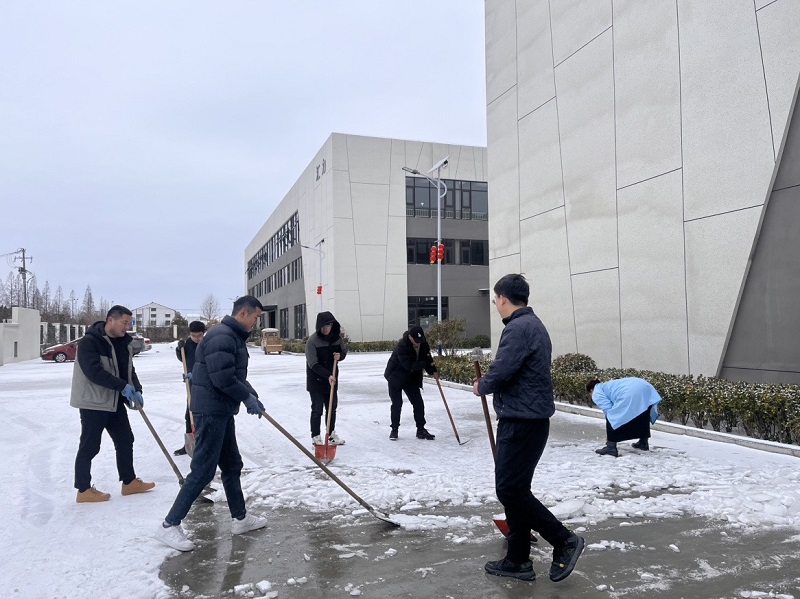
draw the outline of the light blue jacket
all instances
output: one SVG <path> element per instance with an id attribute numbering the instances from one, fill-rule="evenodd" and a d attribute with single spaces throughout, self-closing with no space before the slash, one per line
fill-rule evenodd
<path id="1" fill-rule="evenodd" d="M 640 378 L 631 377 L 612 380 L 602 383 L 596 384 L 592 393 L 592 400 L 604 413 L 612 428 L 616 429 L 630 421 L 650 407 L 650 422 L 654 423 L 658 416 L 657 405 L 662 399 L 654 387 L 648 382 Z"/>

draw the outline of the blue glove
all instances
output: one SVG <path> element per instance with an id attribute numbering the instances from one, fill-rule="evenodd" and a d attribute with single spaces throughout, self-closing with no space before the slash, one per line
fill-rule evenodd
<path id="1" fill-rule="evenodd" d="M 135 409 L 138 409 L 143 408 L 144 401 L 143 400 L 143 396 L 141 391 L 136 391 L 134 394 L 134 398 L 136 402 L 138 405 L 134 404 L 132 407 Z"/>
<path id="2" fill-rule="evenodd" d="M 121 393 L 127 400 L 131 408 L 135 408 L 134 401 L 134 395 L 136 391 L 132 384 L 126 384 L 124 388 Z"/>
<path id="3" fill-rule="evenodd" d="M 186 382 L 187 380 L 191 382 L 192 377 L 192 373 L 190 372 L 187 373 L 182 375 L 183 377 L 183 381 Z"/>
<path id="4" fill-rule="evenodd" d="M 251 394 L 244 402 L 246 408 L 248 413 L 252 415 L 258 415 L 261 419 L 261 412 L 264 411 L 264 407 L 262 403 L 256 396 Z"/>

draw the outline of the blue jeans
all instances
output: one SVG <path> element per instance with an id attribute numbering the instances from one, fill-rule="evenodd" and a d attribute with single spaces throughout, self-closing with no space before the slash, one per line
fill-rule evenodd
<path id="1" fill-rule="evenodd" d="M 496 492 L 499 500 L 504 507 L 509 530 L 507 558 L 517 564 L 530 561 L 531 531 L 535 530 L 554 547 L 561 547 L 570 535 L 568 530 L 531 492 L 532 476 L 545 448 L 549 433 L 549 419 L 526 420 L 501 418 L 498 423 L 497 434 L 495 476 Z"/>
<path id="2" fill-rule="evenodd" d="M 217 466 L 221 469 L 221 478 L 232 518 L 243 519 L 246 511 L 240 480 L 243 464 L 236 440 L 234 419 L 234 415 L 222 415 L 195 413 L 195 447 L 191 463 L 191 470 L 180 490 L 165 520 L 169 525 L 179 525 L 188 513 L 192 504 L 215 475 Z"/>

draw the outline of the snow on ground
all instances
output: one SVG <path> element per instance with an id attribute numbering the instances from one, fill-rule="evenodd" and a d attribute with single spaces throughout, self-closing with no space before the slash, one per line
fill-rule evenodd
<path id="1" fill-rule="evenodd" d="M 168 510 L 178 490 L 177 479 L 139 415 L 130 413 L 134 433 L 137 476 L 158 483 L 152 493 L 120 497 L 112 444 L 107 435 L 93 465 L 93 482 L 113 498 L 104 504 L 75 504 L 72 468 L 80 431 L 78 411 L 68 406 L 72 366 L 36 360 L 0 367 L 0 450 L 6 458 L 0 466 L 5 501 L 0 522 L 0 537 L 6 541 L 0 578 L 0 595 L 22 597 L 167 597 L 170 593 L 158 576 L 159 566 L 173 551 L 156 543 L 151 536 Z M 535 493 L 561 518 L 580 526 L 611 519 L 662 518 L 696 515 L 751 529 L 784 526 L 800 530 L 800 476 L 797 458 L 654 431 L 651 453 L 624 451 L 619 459 L 601 458 L 593 453 L 604 430 L 601 421 L 559 412 L 552 421 L 551 442 L 533 478 Z M 438 436 L 434 442 L 416 440 L 410 405 L 405 403 L 399 442 L 389 442 L 389 401 L 382 373 L 389 353 L 350 354 L 341 365 L 338 433 L 348 442 L 339 448 L 330 468 L 363 499 L 410 529 L 438 529 L 455 543 L 462 542 L 464 530 L 491 525 L 491 515 L 502 511 L 493 492 L 493 467 L 479 400 L 470 391 L 444 388 L 461 440 L 473 439 L 461 447 L 456 442 L 436 387 L 424 386 L 429 429 Z M 281 507 L 332 513 L 333 522 L 346 527 L 372 517 L 266 421 L 242 412 L 237 418 L 237 434 L 245 465 L 243 485 L 250 509 L 258 513 Z M 303 443 L 310 443 L 304 357 L 284 354 L 266 356 L 254 347 L 251 351 L 250 378 L 270 414 Z M 137 371 L 144 387 L 145 410 L 170 452 L 182 444 L 185 391 L 172 344 L 160 344 L 135 359 Z M 577 428 L 596 430 L 596 437 L 575 439 L 569 433 Z M 459 509 L 463 517 L 438 515 L 437 506 Z M 175 458 L 184 475 L 188 473 L 189 458 Z M 602 541 L 589 549 L 605 550 Z"/>

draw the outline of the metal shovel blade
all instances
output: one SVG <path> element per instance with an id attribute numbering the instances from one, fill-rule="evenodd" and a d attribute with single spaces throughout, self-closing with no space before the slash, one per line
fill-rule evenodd
<path id="1" fill-rule="evenodd" d="M 194 433 L 185 433 L 185 449 L 188 456 L 192 457 L 194 452 L 195 444 Z"/>

